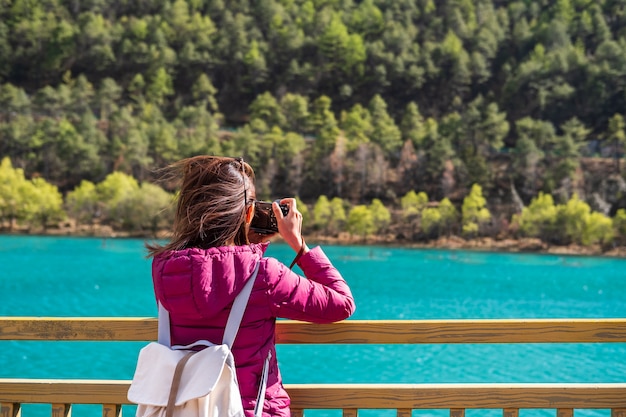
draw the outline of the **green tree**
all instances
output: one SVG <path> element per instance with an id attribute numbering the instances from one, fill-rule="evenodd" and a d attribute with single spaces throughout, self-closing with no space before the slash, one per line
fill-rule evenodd
<path id="1" fill-rule="evenodd" d="M 166 98 L 174 94 L 173 83 L 171 76 L 168 73 L 165 68 L 162 67 L 157 69 L 153 76 L 150 79 L 146 92 L 146 98 L 151 102 L 159 105 L 163 104 Z"/>
<path id="2" fill-rule="evenodd" d="M 308 99 L 304 96 L 297 94 L 287 93 L 280 99 L 280 105 L 284 118 L 284 122 L 282 126 L 285 130 L 300 133 L 305 133 L 309 131 L 308 121 L 309 117 L 309 108 Z"/>
<path id="3" fill-rule="evenodd" d="M 142 74 L 136 74 L 132 79 L 129 84 L 127 88 L 129 95 L 134 101 L 138 103 L 142 103 L 145 99 L 146 91 L 146 82 Z M 159 84 L 156 84 L 154 94 L 158 94 L 163 92 L 164 90 L 158 91 Z"/>
<path id="4" fill-rule="evenodd" d="M 27 213 L 27 217 L 33 224 L 42 226 L 45 231 L 50 221 L 57 221 L 63 219 L 65 214 L 62 208 L 63 204 L 63 198 L 57 187 L 49 183 L 42 178 L 34 178 L 31 183 L 32 187 L 29 187 L 28 200 L 29 213 Z"/>
<path id="5" fill-rule="evenodd" d="M 471 62 L 470 56 L 464 46 L 462 40 L 455 34 L 453 30 L 448 30 L 447 34 L 439 45 L 437 51 L 439 76 L 441 83 L 445 83 L 439 92 L 441 98 L 437 100 L 443 105 L 448 105 L 456 97 L 462 97 L 466 95 L 470 85 L 472 73 L 470 68 Z"/>
<path id="6" fill-rule="evenodd" d="M 457 224 L 459 215 L 456 208 L 448 198 L 443 198 L 437 207 L 441 215 L 441 227 L 444 232 L 449 235 Z"/>
<path id="7" fill-rule="evenodd" d="M 285 118 L 280 105 L 274 96 L 273 96 L 268 92 L 266 92 L 256 97 L 256 98 L 249 107 L 251 119 L 262 119 L 270 128 L 276 126 L 281 127 L 285 125 Z"/>
<path id="8" fill-rule="evenodd" d="M 93 84 L 82 74 L 79 75 L 75 78 L 71 78 L 71 74 L 68 70 L 64 79 L 64 84 L 70 89 L 69 108 L 68 107 L 69 112 L 78 115 L 80 115 L 91 111 L 92 102 L 95 96 L 95 92 Z"/>
<path id="9" fill-rule="evenodd" d="M 587 223 L 582 240 L 583 245 L 591 245 L 598 243 L 606 245 L 612 242 L 614 238 L 614 228 L 612 219 L 601 213 L 597 212 L 591 212 L 587 220 Z"/>
<path id="10" fill-rule="evenodd" d="M 382 149 L 387 157 L 391 157 L 402 147 L 402 136 L 400 130 L 395 123 L 387 111 L 387 105 L 382 97 L 377 94 L 371 100 L 369 104 L 369 109 L 371 116 L 372 131 L 371 136 L 371 141 L 379 145 Z"/>
<path id="11" fill-rule="evenodd" d="M 421 215 L 429 200 L 428 196 L 424 191 L 416 193 L 413 189 L 401 197 L 400 201 L 402 213 L 402 217 L 404 221 L 408 222 L 410 226 L 411 234 L 414 234 L 420 221 Z"/>
<path id="12" fill-rule="evenodd" d="M 267 133 L 262 138 L 268 145 L 266 158 L 268 162 L 263 171 L 263 175 L 270 175 L 273 181 L 271 187 L 274 193 L 281 195 L 293 195 L 297 193 L 303 180 L 302 174 L 304 166 L 302 152 L 306 145 L 303 137 L 295 132 L 289 132 L 284 135 L 279 126 L 275 126 Z M 277 169 L 269 169 L 270 165 L 275 166 Z"/>
<path id="13" fill-rule="evenodd" d="M 312 133 L 317 136 L 315 141 L 314 148 L 316 152 L 315 157 L 318 160 L 332 152 L 335 146 L 336 140 L 340 133 L 337 121 L 334 114 L 331 109 L 332 101 L 328 96 L 321 96 L 313 101 L 309 121 L 309 125 L 312 129 Z"/>
<path id="14" fill-rule="evenodd" d="M 391 222 L 391 215 L 390 211 L 386 208 L 380 199 L 373 199 L 371 203 L 368 208 L 371 213 L 375 229 L 374 233 L 382 232 L 386 231 L 389 226 Z"/>
<path id="15" fill-rule="evenodd" d="M 572 118 L 560 126 L 564 134 L 557 137 L 554 149 L 557 161 L 554 175 L 557 181 L 562 181 L 567 178 L 572 178 L 580 165 L 581 150 L 582 150 L 590 133 L 590 129 L 586 128 L 577 118 Z"/>
<path id="16" fill-rule="evenodd" d="M 311 213 L 308 206 L 297 196 L 295 196 L 296 202 L 296 206 L 298 210 L 302 215 L 302 223 L 304 228 L 310 227 L 311 215 Z"/>
<path id="17" fill-rule="evenodd" d="M 626 138 L 624 117 L 618 113 L 612 116 L 609 120 L 607 134 L 608 139 L 612 142 L 613 154 L 615 160 L 615 164 L 616 172 L 620 172 L 620 148 L 623 154 L 623 149 L 626 142 Z"/>
<path id="18" fill-rule="evenodd" d="M 328 228 L 329 232 L 333 233 L 337 233 L 342 231 L 347 218 L 346 213 L 344 206 L 344 201 L 338 197 L 334 197 L 330 202 L 330 214 Z"/>
<path id="19" fill-rule="evenodd" d="M 579 198 L 575 193 L 566 204 L 558 206 L 557 215 L 557 230 L 559 231 L 564 243 L 576 243 L 586 246 L 598 243 L 606 244 L 613 240 L 614 233 L 612 220 L 600 213 L 592 212 L 590 206 Z"/>
<path id="20" fill-rule="evenodd" d="M 556 232 L 555 227 L 557 219 L 557 206 L 555 206 L 552 196 L 539 191 L 538 196 L 532 199 L 530 204 L 522 209 L 522 211 L 519 215 L 515 215 L 513 221 L 519 225 L 520 232 L 527 236 L 534 237 L 538 237 L 545 241 L 550 241 Z"/>
<path id="21" fill-rule="evenodd" d="M 203 106 L 186 106 L 182 108 L 173 123 L 176 130 L 175 138 L 177 139 L 176 149 L 177 153 L 183 157 L 190 157 L 198 154 L 219 155 L 223 152 L 219 138 L 219 120 Z"/>
<path id="22" fill-rule="evenodd" d="M 362 74 L 363 69 L 363 64 L 366 58 L 366 49 L 362 37 L 356 33 L 350 34 L 339 13 L 335 13 L 319 38 L 319 48 L 325 60 L 325 70 L 331 73 L 334 71 L 344 75 Z"/>
<path id="23" fill-rule="evenodd" d="M 6 112 L 0 116 L 0 120 L 5 120 L 11 114 L 25 114 L 29 112 L 31 107 L 31 102 L 30 98 L 26 93 L 23 88 L 17 87 L 9 83 L 0 85 L 0 104 Z"/>
<path id="24" fill-rule="evenodd" d="M 45 155 L 43 159 L 45 177 L 52 181 L 68 180 L 72 183 L 77 183 L 78 179 L 86 177 L 97 168 L 100 163 L 100 138 L 95 138 L 96 142 L 88 143 L 71 121 L 65 118 L 60 118 L 56 120 L 48 119 L 40 123 L 37 135 L 41 135 L 42 147 L 45 151 Z"/>
<path id="25" fill-rule="evenodd" d="M 69 98 L 67 94 L 59 94 L 68 91 L 61 87 L 59 92 L 51 86 L 48 85 L 37 90 L 33 98 L 33 106 L 36 111 L 47 116 L 54 117 L 60 117 L 63 112 L 63 108 L 68 104 Z"/>
<path id="26" fill-rule="evenodd" d="M 279 127 L 275 126 L 271 131 L 276 133 L 273 137 L 272 141 L 273 143 L 273 154 L 278 161 L 280 166 L 283 168 L 289 168 L 293 167 L 293 163 L 296 159 L 296 157 L 302 153 L 306 145 L 304 139 L 300 134 L 293 132 L 288 132 L 287 134 L 283 134 Z M 294 175 L 293 171 L 290 175 Z"/>
<path id="27" fill-rule="evenodd" d="M 148 152 L 146 160 L 152 161 L 151 165 L 162 166 L 179 158 L 179 140 L 177 133 L 176 127 L 173 123 L 169 123 L 160 113 L 155 111 L 155 114 L 149 120 L 145 120 L 143 124 L 148 142 Z M 200 104 L 200 108 L 204 109 L 204 105 Z"/>
<path id="28" fill-rule="evenodd" d="M 9 229 L 12 231 L 17 221 L 22 220 L 27 217 L 28 211 L 27 205 L 28 199 L 27 189 L 30 184 L 25 178 L 23 170 L 19 168 L 13 168 L 11 161 L 8 157 L 4 157 L 0 163 L 0 220 L 9 222 Z"/>
<path id="29" fill-rule="evenodd" d="M 114 115 L 111 120 L 109 126 L 110 141 L 108 150 L 114 169 L 123 171 L 130 174 L 143 175 L 152 161 L 149 155 L 150 149 L 150 140 L 147 134 L 147 130 L 142 122 L 140 118 L 134 117 L 131 106 L 126 106 Z M 149 113 L 153 107 L 153 104 L 142 102 L 141 105 L 144 111 Z"/>
<path id="30" fill-rule="evenodd" d="M 350 16 L 349 23 L 354 32 L 362 34 L 367 38 L 377 38 L 382 34 L 385 28 L 385 23 L 382 11 L 375 5 L 373 0 L 365 0 L 359 4 Z"/>
<path id="31" fill-rule="evenodd" d="M 113 44 L 115 37 L 112 21 L 105 18 L 102 14 L 91 11 L 87 11 L 80 15 L 77 22 L 80 28 L 80 35 L 77 39 L 78 48 L 81 53 L 77 57 L 79 63 L 99 71 L 104 71 L 115 63 L 115 54 L 113 50 Z"/>
<path id="32" fill-rule="evenodd" d="M 332 219 L 332 209 L 330 203 L 328 199 L 325 195 L 320 195 L 314 205 L 313 210 L 313 221 L 316 229 L 321 230 L 327 231 L 327 230 Z"/>
<path id="33" fill-rule="evenodd" d="M 550 153 L 556 140 L 556 133 L 554 127 L 551 123 L 526 117 L 516 122 L 516 129 L 518 138 L 515 147 L 513 155 L 513 167 L 516 174 L 523 183 L 527 194 L 534 195 L 536 190 L 541 188 L 548 193 L 554 188 L 554 180 L 550 174 L 550 168 L 554 167 L 546 161 L 546 155 Z"/>
<path id="34" fill-rule="evenodd" d="M 247 52 L 243 55 L 243 62 L 247 71 L 246 81 L 254 88 L 261 85 L 267 79 L 268 67 L 262 45 L 257 40 L 253 40 L 249 43 Z"/>
<path id="35" fill-rule="evenodd" d="M 307 168 L 312 178 L 312 182 L 316 183 L 323 190 L 332 189 L 333 182 L 332 171 L 329 159 L 330 154 L 335 150 L 340 132 L 337 121 L 331 107 L 332 102 L 328 96 L 321 96 L 316 99 L 312 103 L 309 121 L 309 125 L 315 138 L 312 147 L 311 157 L 307 162 Z"/>
<path id="36" fill-rule="evenodd" d="M 144 182 L 138 188 L 134 188 L 121 200 L 117 206 L 116 211 L 122 220 L 122 227 L 127 230 L 136 231 L 149 231 L 154 235 L 159 231 L 168 227 L 173 217 L 174 207 L 174 199 L 172 195 L 156 185 L 150 183 Z"/>
<path id="37" fill-rule="evenodd" d="M 209 111 L 214 112 L 218 112 L 218 104 L 215 95 L 217 94 L 217 90 L 214 86 L 209 78 L 205 73 L 201 73 L 194 84 L 192 91 L 193 97 L 197 104 L 204 105 Z"/>
<path id="38" fill-rule="evenodd" d="M 421 212 L 425 207 L 429 200 L 428 196 L 424 191 L 417 193 L 415 191 L 411 190 L 400 199 L 401 206 L 402 210 L 402 215 L 405 220 L 413 219 L 419 216 Z"/>
<path id="39" fill-rule="evenodd" d="M 618 209 L 613 219 L 614 234 L 620 244 L 624 244 L 626 241 L 626 209 L 620 208 L 622 209 Z"/>
<path id="40" fill-rule="evenodd" d="M 96 185 L 96 192 L 98 197 L 98 201 L 102 210 L 102 219 L 111 224 L 119 226 L 123 221 L 120 209 L 123 202 L 131 197 L 139 188 L 139 183 L 131 176 L 117 171 L 110 174 L 101 182 Z"/>
<path id="41" fill-rule="evenodd" d="M 481 95 L 469 104 L 463 117 L 464 135 L 463 140 L 458 143 L 458 152 L 465 164 L 468 174 L 467 182 L 472 183 L 479 183 L 486 186 L 491 184 L 491 171 L 487 163 L 489 157 L 494 151 L 498 151 L 504 146 L 504 139 L 509 131 L 509 124 L 506 119 L 506 113 L 500 112 L 497 103 L 487 103 Z"/>
<path id="42" fill-rule="evenodd" d="M 10 72 L 11 68 L 11 60 L 12 50 L 9 39 L 9 28 L 4 22 L 0 22 L 0 56 L 5 57 L 0 64 L 0 80 L 5 78 Z"/>
<path id="43" fill-rule="evenodd" d="M 108 120 L 111 114 L 112 114 L 118 110 L 119 106 L 118 104 L 122 94 L 122 89 L 113 78 L 106 77 L 101 82 L 95 97 L 96 104 L 99 114 L 101 120 Z"/>
<path id="44" fill-rule="evenodd" d="M 438 124 L 435 119 L 429 118 L 426 122 L 426 128 L 427 134 L 423 143 L 424 144 L 425 168 L 427 174 L 431 182 L 439 182 L 447 164 L 455 155 L 452 145 L 449 138 L 439 134 Z"/>
<path id="45" fill-rule="evenodd" d="M 457 221 L 458 212 L 449 199 L 443 198 L 436 207 L 427 207 L 422 211 L 421 222 L 422 231 L 429 237 L 438 237 L 445 233 L 449 234 Z"/>
<path id="46" fill-rule="evenodd" d="M 421 148 L 426 134 L 424 123 L 424 119 L 420 113 L 417 104 L 414 102 L 410 102 L 407 106 L 400 126 L 403 138 L 410 139 L 416 148 Z"/>
<path id="47" fill-rule="evenodd" d="M 253 128 L 253 123 L 246 125 L 235 133 L 233 141 L 234 147 L 233 155 L 242 155 L 246 161 L 255 167 L 262 166 L 261 160 L 263 151 L 262 136 L 257 130 Z M 256 120 L 264 124 L 265 123 L 256 118 Z"/>
<path id="48" fill-rule="evenodd" d="M 16 62 L 24 64 L 35 61 L 37 65 L 25 68 L 25 75 L 34 79 L 49 80 L 65 72 L 67 63 L 72 61 L 76 54 L 76 39 L 79 34 L 78 27 L 74 25 L 63 17 L 65 14 L 57 4 L 46 9 L 41 5 L 32 4 L 27 6 L 30 10 L 22 16 L 17 15 L 12 19 L 11 36 L 13 47 L 13 58 Z M 16 12 L 17 7 L 12 11 Z"/>
<path id="49" fill-rule="evenodd" d="M 76 220 L 77 224 L 84 223 L 92 223 L 98 216 L 99 204 L 99 200 L 95 184 L 87 180 L 82 180 L 80 184 L 67 194 L 65 201 L 66 209 L 70 217 Z"/>
<path id="50" fill-rule="evenodd" d="M 428 207 L 423 210 L 421 218 L 421 227 L 424 233 L 428 236 L 432 236 L 437 234 L 438 230 L 441 226 L 442 220 L 441 212 L 435 207 Z"/>
<path id="51" fill-rule="evenodd" d="M 347 229 L 351 234 L 359 235 L 363 239 L 372 234 L 377 230 L 371 210 L 365 205 L 356 205 L 349 212 L 347 222 Z"/>
<path id="52" fill-rule="evenodd" d="M 373 131 L 371 116 L 368 109 L 357 103 L 347 112 L 342 112 L 341 117 L 341 127 L 347 140 L 346 145 L 346 150 L 349 152 L 355 151 L 359 145 L 364 144 L 369 142 Z"/>
<path id="53" fill-rule="evenodd" d="M 469 194 L 464 198 L 462 206 L 462 219 L 463 233 L 467 235 L 477 235 L 480 231 L 480 226 L 491 219 L 491 214 L 486 205 L 486 200 L 483 196 L 482 191 L 482 187 L 477 184 L 473 184 Z"/>

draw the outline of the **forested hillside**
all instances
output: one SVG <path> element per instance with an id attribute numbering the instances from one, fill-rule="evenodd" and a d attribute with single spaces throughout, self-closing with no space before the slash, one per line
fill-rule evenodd
<path id="1" fill-rule="evenodd" d="M 295 195 L 312 204 L 321 194 L 359 204 L 379 199 L 388 205 L 398 205 L 407 192 L 425 192 L 434 202 L 448 197 L 458 208 L 474 183 L 480 185 L 490 208 L 506 219 L 543 192 L 563 204 L 576 196 L 611 215 L 626 205 L 620 197 L 626 191 L 620 163 L 626 138 L 624 120 L 626 96 L 626 0 L 537 0 L 515 1 L 479 0 L 153 0 L 0 0 L 0 153 L 29 178 L 42 177 L 68 194 L 84 180 L 98 184 L 114 171 L 132 175 L 139 183 L 152 181 L 154 170 L 180 158 L 201 153 L 242 156 L 255 167 L 262 197 Z"/>

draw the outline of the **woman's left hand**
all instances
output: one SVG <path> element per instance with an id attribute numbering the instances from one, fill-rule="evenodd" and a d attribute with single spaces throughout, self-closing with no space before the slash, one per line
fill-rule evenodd
<path id="1" fill-rule="evenodd" d="M 277 202 L 273 202 L 272 206 L 275 217 L 276 216 L 279 233 L 288 245 L 297 253 L 301 252 L 306 253 L 309 249 L 305 243 L 301 234 L 302 224 L 302 214 L 297 210 L 295 198 L 286 198 Z M 283 215 L 279 204 L 287 205 L 289 208 L 287 215 Z"/>

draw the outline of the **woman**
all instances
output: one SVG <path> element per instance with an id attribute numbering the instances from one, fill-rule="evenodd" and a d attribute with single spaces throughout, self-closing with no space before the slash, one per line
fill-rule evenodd
<path id="1" fill-rule="evenodd" d="M 278 233 L 297 255 L 294 260 L 305 274 L 301 277 L 276 259 L 263 256 L 268 244 L 261 241 L 268 239 L 249 231 L 256 200 L 253 169 L 241 159 L 207 156 L 197 156 L 177 162 L 173 167 L 182 172 L 182 184 L 179 196 L 171 241 L 164 246 L 147 246 L 153 259 L 152 272 L 156 298 L 170 312 L 171 345 L 186 345 L 202 338 L 217 343 L 221 342 L 227 318 L 234 299 L 259 263 L 259 269 L 239 331 L 232 347 L 246 417 L 253 415 L 264 360 L 271 352 L 271 358 L 263 411 L 265 416 L 289 416 L 290 400 L 282 384 L 275 349 L 275 322 L 278 317 L 318 323 L 326 323 L 346 319 L 354 312 L 355 304 L 348 285 L 320 248 L 309 249 L 301 235 L 302 214 L 297 210 L 295 199 L 287 198 L 279 201 L 290 209 L 285 216 L 276 202 L 271 206 L 277 219 Z"/>

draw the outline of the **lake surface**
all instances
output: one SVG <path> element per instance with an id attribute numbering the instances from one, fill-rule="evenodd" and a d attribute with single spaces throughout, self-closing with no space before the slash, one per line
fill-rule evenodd
<path id="1" fill-rule="evenodd" d="M 626 260 L 613 258 L 480 252 L 359 246 L 324 246 L 324 250 L 349 282 L 357 304 L 357 310 L 352 319 L 465 319 L 488 318 L 626 318 Z M 626 382 L 626 343 L 610 344 L 528 344 L 349 346 L 278 346 L 278 358 L 285 383 L 350 382 L 362 383 L 535 382 Z M 145 258 L 144 240 L 55 237 L 0 236 L 0 316 L 156 316 L 156 310 L 150 275 L 150 261 Z M 0 377 L 131 379 L 138 352 L 145 342 L 0 342 Z M 289 264 L 294 254 L 286 245 L 271 244 L 267 254 Z M 49 415 L 49 406 L 24 406 L 23 417 Z M 73 417 L 99 415 L 90 406 L 76 406 Z M 522 410 L 520 415 L 556 416 L 555 410 Z M 577 411 L 577 416 L 610 416 L 607 410 Z M 502 415 L 492 410 L 467 411 L 467 416 Z M 445 416 L 445 411 L 414 411 L 415 416 Z M 339 412 L 317 411 L 306 416 L 340 416 Z M 395 415 L 382 411 L 366 411 L 359 415 Z M 124 417 L 132 415 L 133 409 L 124 407 Z"/>

